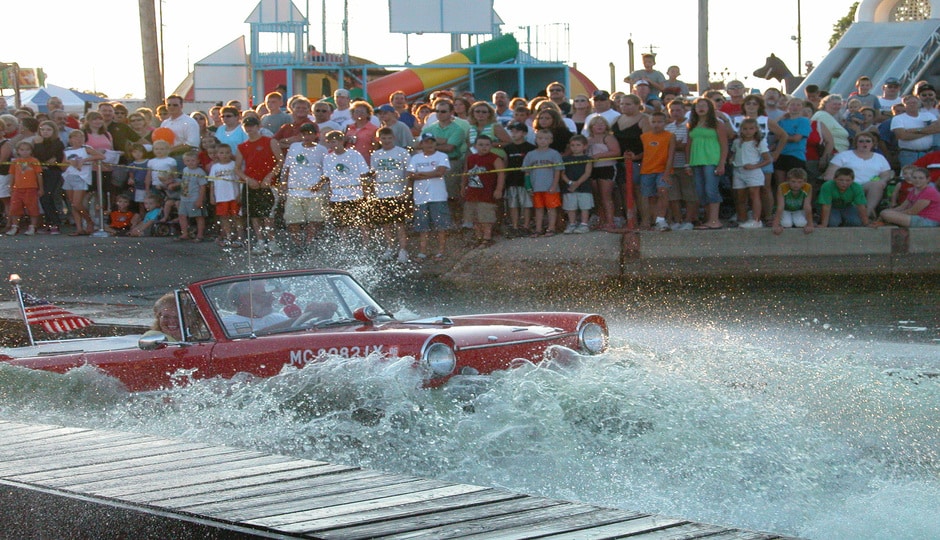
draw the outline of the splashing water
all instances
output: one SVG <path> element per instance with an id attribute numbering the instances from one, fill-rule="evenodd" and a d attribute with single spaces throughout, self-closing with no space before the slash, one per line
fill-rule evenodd
<path id="1" fill-rule="evenodd" d="M 113 380 L 85 367 L 61 376 L 0 365 L 0 417 L 16 420 L 125 430 L 227 445 L 468 483 L 496 486 L 521 492 L 815 538 L 924 538 L 940 536 L 936 512 L 940 497 L 940 379 L 921 376 L 936 358 L 936 346 L 856 341 L 796 327 L 781 346 L 779 329 L 644 324 L 613 320 L 611 352 L 597 358 L 563 356 L 537 365 L 526 363 L 489 377 L 463 377 L 441 390 L 425 390 L 409 359 L 333 358 L 265 380 L 210 380 L 152 395 L 127 396 Z"/>

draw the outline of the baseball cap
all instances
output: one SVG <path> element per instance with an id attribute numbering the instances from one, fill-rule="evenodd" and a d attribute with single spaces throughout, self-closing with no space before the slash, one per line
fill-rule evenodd
<path id="1" fill-rule="evenodd" d="M 916 87 L 916 93 L 919 94 L 923 91 L 928 90 L 936 92 L 936 91 L 935 87 L 930 84 L 922 84 Z"/>
<path id="2" fill-rule="evenodd" d="M 649 86 L 649 82 L 646 80 L 640 79 L 633 84 L 636 86 L 641 85 L 645 85 Z"/>
<path id="3" fill-rule="evenodd" d="M 299 131 L 302 132 L 316 133 L 320 130 L 317 125 L 313 123 L 305 123 L 299 127 Z"/>
<path id="4" fill-rule="evenodd" d="M 242 125 L 247 126 L 256 126 L 260 125 L 260 120 L 252 116 L 248 116 L 242 120 Z"/>
<path id="5" fill-rule="evenodd" d="M 388 104 L 383 104 L 375 109 L 376 112 L 396 112 L 396 110 L 392 105 Z"/>
<path id="6" fill-rule="evenodd" d="M 900 80 L 894 77 L 890 77 L 885 80 L 883 84 L 885 85 L 889 85 L 900 86 Z"/>
<path id="7" fill-rule="evenodd" d="M 597 101 L 603 101 L 607 100 L 611 97 L 608 91 L 602 90 L 596 90 L 593 94 L 593 99 Z"/>
<path id="8" fill-rule="evenodd" d="M 422 142 L 428 140 L 436 140 L 436 138 L 434 134 L 430 132 L 425 132 L 421 134 L 420 139 Z"/>
<path id="9" fill-rule="evenodd" d="M 521 122 L 514 122 L 507 125 L 507 129 L 511 130 L 515 130 L 524 132 L 528 133 L 528 128 L 526 124 Z"/>

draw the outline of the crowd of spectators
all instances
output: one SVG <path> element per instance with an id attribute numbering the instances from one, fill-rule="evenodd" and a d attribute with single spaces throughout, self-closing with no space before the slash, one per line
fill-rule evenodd
<path id="1" fill-rule="evenodd" d="M 914 228 L 940 225 L 940 196 L 934 183 L 940 174 L 940 112 L 934 87 L 923 81 L 902 97 L 897 79 L 888 79 L 877 96 L 868 77 L 858 78 L 855 91 L 843 98 L 808 85 L 805 98 L 785 95 L 776 89 L 751 93 L 736 79 L 694 98 L 675 65 L 660 74 L 651 55 L 643 55 L 643 68 L 624 78 L 632 93 L 599 91 L 569 96 L 563 83 L 553 82 L 531 100 L 499 91 L 482 100 L 468 92 L 438 90 L 409 102 L 401 91 L 381 105 L 353 99 L 345 88 L 318 100 L 272 92 L 254 109 L 232 101 L 186 115 L 182 96 L 171 95 L 153 111 L 146 107 L 131 111 L 120 102 L 103 102 L 79 119 L 64 112 L 61 101 L 51 98 L 42 114 L 26 108 L 0 111 L 0 196 L 4 234 L 86 235 L 103 228 L 115 235 L 148 235 L 160 230 L 180 241 L 202 242 L 213 236 L 222 249 L 239 249 L 250 234 L 253 251 L 275 255 L 308 249 L 320 234 L 358 235 L 363 243 L 378 243 L 385 257 L 403 261 L 443 256 L 448 230 L 464 229 L 463 241 L 490 246 L 498 235 L 512 238 L 623 231 L 635 223 L 642 229 L 668 230 L 770 227 L 779 235 L 785 227 L 801 227 L 807 234 L 817 227 L 896 224 Z M 429 255 L 428 234 L 438 237 L 437 254 Z M 419 237 L 419 249 L 408 251 L 411 233 Z M 101 224 L 94 207 L 106 204 Z"/>

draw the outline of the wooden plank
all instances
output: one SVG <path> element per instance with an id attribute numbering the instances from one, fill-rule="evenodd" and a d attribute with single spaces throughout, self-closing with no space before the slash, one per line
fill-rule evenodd
<path id="1" fill-rule="evenodd" d="M 114 450 L 109 453 L 113 456 L 119 454 L 120 449 L 130 445 L 145 443 L 168 445 L 180 443 L 176 441 L 170 441 L 144 436 L 136 437 L 118 434 L 103 434 L 97 437 L 91 432 L 76 435 L 69 440 L 54 439 L 47 441 L 36 441 L 29 444 L 4 457 L 4 466 L 8 463 L 12 464 L 17 461 L 60 457 L 79 456 L 102 451 Z"/>
<path id="2" fill-rule="evenodd" d="M 718 533 L 707 536 L 707 540 L 772 540 L 788 538 L 776 534 L 742 530 L 738 529 L 725 529 Z"/>
<path id="3" fill-rule="evenodd" d="M 725 529 L 721 527 L 713 525 L 686 522 L 682 524 L 649 532 L 644 532 L 640 539 L 645 540 L 691 540 L 704 537 L 711 538 L 712 535 Z M 632 523 L 626 522 L 624 523 L 616 523 L 594 527 L 590 526 L 580 530 L 568 533 L 543 537 L 554 540 L 604 540 L 622 538 L 624 534 L 632 534 Z"/>
<path id="4" fill-rule="evenodd" d="M 323 505 L 323 501 L 312 501 L 319 497 L 334 497 L 342 493 L 363 489 L 396 484 L 414 479 L 413 477 L 397 476 L 391 479 L 386 475 L 369 471 L 357 471 L 346 474 L 332 475 L 324 479 L 302 480 L 282 483 L 274 493 L 269 486 L 265 486 L 264 492 L 256 491 L 244 497 L 183 508 L 187 511 L 239 521 L 281 513 L 297 507 L 299 500 L 305 500 L 308 506 Z"/>
<path id="5" fill-rule="evenodd" d="M 317 536 L 324 538 L 331 538 L 335 536 L 350 540 L 379 537 L 401 539 L 431 537 L 442 540 L 458 537 L 468 533 L 482 530 L 480 524 L 484 522 L 494 522 L 499 519 L 538 520 L 537 516 L 530 518 L 526 514 L 536 514 L 554 506 L 569 503 L 506 492 L 506 498 L 491 502 L 452 509 L 419 514 L 383 521 L 367 521 L 361 525 L 354 525 L 334 531 L 318 531 Z"/>
<path id="6" fill-rule="evenodd" d="M 113 460 L 116 455 L 132 454 L 137 455 L 157 455 L 171 453 L 182 447 L 184 443 L 172 441 L 160 440 L 141 439 L 135 442 L 124 445 L 117 444 L 107 445 L 101 448 L 76 450 L 72 451 L 63 447 L 59 452 L 41 456 L 24 457 L 18 460 L 0 463 L 0 475 L 14 474 L 23 474 L 42 471 L 54 471 L 84 465 L 102 464 Z"/>
<path id="7" fill-rule="evenodd" d="M 466 485 L 448 485 L 448 486 L 395 496 L 361 501 L 352 502 L 309 511 L 304 511 L 244 521 L 245 524 L 276 528 L 288 532 L 301 532 L 307 529 L 306 523 L 338 516 L 347 515 L 374 509 L 392 507 L 417 502 L 430 500 L 467 493 L 490 490 L 491 488 Z"/>
<path id="8" fill-rule="evenodd" d="M 496 516 L 478 515 L 474 520 L 455 524 L 450 526 L 441 526 L 413 533 L 387 536 L 388 538 L 403 539 L 438 539 L 476 537 L 487 538 L 491 536 L 498 536 L 506 531 L 525 533 L 525 531 L 543 527 L 548 523 L 557 525 L 561 523 L 605 523 L 616 520 L 636 519 L 646 515 L 633 512 L 603 509 L 576 503 L 537 498 L 543 502 L 543 506 L 515 514 Z"/>
<path id="9" fill-rule="evenodd" d="M 488 503 L 504 500 L 513 494 L 500 490 L 491 489 L 481 492 L 474 492 L 410 502 L 405 504 L 379 506 L 373 510 L 366 510 L 350 514 L 336 515 L 308 521 L 302 524 L 306 528 L 302 531 L 307 534 L 313 534 L 318 537 L 326 537 L 332 530 L 343 531 L 347 527 L 365 523 L 384 523 L 397 518 L 414 516 L 454 509 L 478 506 Z M 293 524 L 288 530 L 293 530 L 301 524 Z"/>
<path id="10" fill-rule="evenodd" d="M 122 479 L 80 484 L 76 490 L 85 493 L 115 498 L 133 497 L 138 500 L 141 495 L 187 485 L 205 483 L 207 476 L 225 475 L 229 478 L 241 476 L 245 468 L 284 462 L 286 458 L 282 456 L 265 456 L 246 451 L 244 455 L 237 453 L 216 457 L 224 459 L 211 459 L 212 456 L 206 458 L 204 463 L 192 466 L 188 463 L 179 463 L 162 471 L 156 471 L 134 477 L 134 485 L 129 486 L 126 479 Z"/>
<path id="11" fill-rule="evenodd" d="M 180 509 L 235 500 L 246 497 L 251 493 L 266 492 L 270 490 L 269 484 L 276 483 L 278 490 L 289 490 L 289 482 L 300 482 L 304 480 L 359 469 L 351 467 L 304 460 L 295 462 L 293 468 L 260 476 L 221 481 L 212 485 L 210 491 L 203 490 L 198 486 L 186 486 L 176 489 L 165 490 L 160 494 L 163 498 L 151 500 L 150 504 Z"/>
<path id="12" fill-rule="evenodd" d="M 101 479 L 116 472 L 133 474 L 143 466 L 165 462 L 183 461 L 203 455 L 217 455 L 221 449 L 198 443 L 180 443 L 179 445 L 163 447 L 158 454 L 153 447 L 136 448 L 132 451 L 122 450 L 119 459 L 113 459 L 88 463 L 81 463 L 64 467 L 34 472 L 29 472 L 8 477 L 24 482 L 54 481 L 54 479 L 66 477 L 73 479 L 79 479 L 84 475 L 96 475 L 95 477 Z"/>
<path id="13" fill-rule="evenodd" d="M 155 453 L 157 448 L 150 447 L 137 449 L 134 453 L 122 453 L 122 459 L 107 461 L 97 460 L 93 462 L 74 465 L 66 468 L 16 475 L 6 477 L 23 482 L 42 482 L 49 486 L 68 485 L 76 485 L 83 482 L 132 477 L 157 467 L 163 468 L 176 466 L 180 463 L 208 457 L 218 457 L 227 453 L 239 452 L 239 449 L 222 449 L 194 443 L 189 443 L 170 448 L 160 448 L 160 453 Z"/>
<path id="14" fill-rule="evenodd" d="M 587 507 L 590 511 L 573 518 L 547 520 L 539 524 L 502 529 L 481 534 L 468 535 L 460 538 L 468 540 L 472 539 L 489 540 L 513 540 L 521 538 L 530 538 L 541 537 L 580 530 L 593 523 L 596 518 L 602 518 L 614 511 L 592 507 Z M 628 518 L 620 520 L 622 527 L 619 534 L 623 536 L 654 531 L 660 529 L 686 523 L 686 521 L 652 515 L 644 515 L 632 519 Z"/>

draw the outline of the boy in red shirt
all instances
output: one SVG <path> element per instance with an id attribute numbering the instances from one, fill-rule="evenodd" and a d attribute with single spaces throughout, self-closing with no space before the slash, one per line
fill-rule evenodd
<path id="1" fill-rule="evenodd" d="M 486 135 L 479 135 L 474 146 L 476 153 L 468 154 L 462 185 L 462 195 L 464 199 L 464 219 L 473 222 L 476 233 L 476 241 L 479 246 L 487 247 L 493 244 L 492 235 L 493 227 L 497 220 L 497 202 L 502 199 L 505 181 L 505 161 L 492 151 L 492 139 Z"/>
<path id="2" fill-rule="evenodd" d="M 10 236 L 17 234 L 19 221 L 23 214 L 24 210 L 30 219 L 30 224 L 25 234 L 30 235 L 35 234 L 40 214 L 39 207 L 39 198 L 43 195 L 41 177 L 42 170 L 40 161 L 32 156 L 33 146 L 31 142 L 24 140 L 16 144 L 17 157 L 12 161 L 10 172 L 13 177 L 11 188 L 12 188 L 10 217 L 12 224 L 6 234 Z"/>

